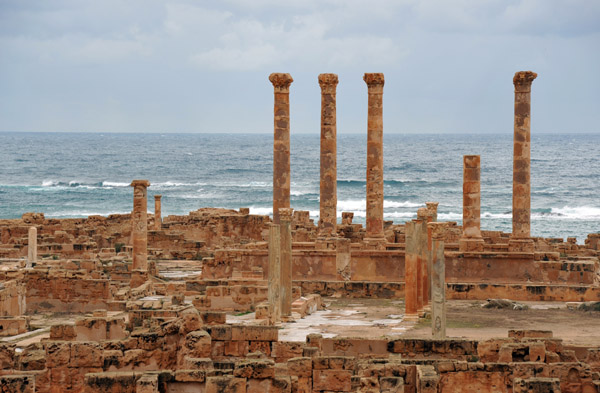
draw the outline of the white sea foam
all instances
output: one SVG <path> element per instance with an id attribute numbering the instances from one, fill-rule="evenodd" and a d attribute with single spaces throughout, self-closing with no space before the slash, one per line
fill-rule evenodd
<path id="1" fill-rule="evenodd" d="M 101 183 L 103 187 L 129 187 L 131 183 L 119 182 L 104 181 Z"/>
<path id="2" fill-rule="evenodd" d="M 420 203 L 415 203 L 407 201 L 403 202 L 390 201 L 384 200 L 384 208 L 408 208 L 421 207 L 425 207 L 424 203 L 418 204 Z"/>
<path id="3" fill-rule="evenodd" d="M 600 220 L 600 208 L 591 206 L 581 206 L 573 207 L 569 206 L 565 206 L 561 208 L 552 208 L 550 214 L 541 214 L 541 216 L 546 218 L 571 219 L 594 220 Z M 540 215 L 538 212 L 536 215 Z"/>
<path id="4" fill-rule="evenodd" d="M 45 216 L 49 218 L 76 217 L 87 217 L 95 215 L 106 216 L 113 214 L 128 214 L 132 212 L 128 211 L 117 211 L 119 212 L 111 211 L 98 212 L 96 211 L 88 211 L 84 210 L 82 211 L 74 210 L 72 211 L 62 211 L 45 214 Z"/>
<path id="5" fill-rule="evenodd" d="M 59 182 L 54 180 L 45 180 L 42 182 L 42 186 L 45 187 L 50 187 L 55 186 L 59 184 Z"/>
<path id="6" fill-rule="evenodd" d="M 272 215 L 272 208 L 260 207 L 250 207 L 250 214 L 259 215 Z"/>

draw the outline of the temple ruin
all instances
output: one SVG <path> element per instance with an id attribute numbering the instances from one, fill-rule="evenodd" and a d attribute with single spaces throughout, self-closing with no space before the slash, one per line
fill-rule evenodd
<path id="1" fill-rule="evenodd" d="M 0 219 L 0 392 L 185 393 L 445 392 L 600 392 L 600 344 L 569 344 L 553 334 L 551 320 L 545 329 L 508 328 L 502 335 L 482 338 L 452 337 L 450 306 L 499 298 L 510 305 L 510 311 L 498 310 L 496 316 L 518 312 L 512 302 L 567 304 L 572 309 L 600 301 L 600 234 L 589 234 L 583 246 L 571 239 L 531 237 L 530 118 L 531 85 L 537 75 L 529 71 L 515 73 L 514 161 L 512 234 L 481 229 L 481 168 L 486 158 L 474 154 L 463 156 L 463 223 L 438 221 L 438 203 L 429 201 L 416 211 L 416 219 L 398 223 L 384 220 L 383 73 L 365 73 L 368 95 L 366 197 L 366 226 L 353 222 L 353 212 L 337 212 L 336 74 L 321 74 L 320 217 L 316 225 L 307 211 L 294 210 L 290 203 L 290 74 L 274 73 L 268 77 L 274 88 L 273 216 L 252 215 L 247 207 L 238 210 L 202 208 L 185 215 L 162 215 L 161 196 L 155 195 L 154 214 L 147 212 L 149 180 L 132 180 L 132 213 L 65 219 L 46 218 L 43 213 L 26 213 L 19 219 Z M 356 315 L 400 308 L 400 313 L 374 317 L 367 322 Z M 313 318 L 333 321 L 329 331 L 314 332 Z M 419 328 L 427 330 L 427 337 L 412 336 Z M 333 326 L 336 316 L 344 322 Z"/>

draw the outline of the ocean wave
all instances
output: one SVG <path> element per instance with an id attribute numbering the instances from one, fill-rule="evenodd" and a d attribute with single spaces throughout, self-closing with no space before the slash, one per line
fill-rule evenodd
<path id="1" fill-rule="evenodd" d="M 600 220 L 600 208 L 591 206 L 579 206 L 573 207 L 569 206 L 565 206 L 561 208 L 551 208 L 550 213 L 539 212 L 531 215 L 537 218 L 564 219 L 596 220 Z"/>
<path id="2" fill-rule="evenodd" d="M 130 185 L 130 183 L 120 182 L 103 181 L 101 183 L 103 187 L 111 188 L 114 187 L 129 187 Z"/>
<path id="3" fill-rule="evenodd" d="M 257 215 L 272 215 L 272 208 L 264 207 L 250 207 L 250 214 Z"/>
<path id="4" fill-rule="evenodd" d="M 128 211 L 105 211 L 101 212 L 95 211 L 87 211 L 83 210 L 83 211 L 74 210 L 72 211 L 62 211 L 50 213 L 46 213 L 45 216 L 48 218 L 79 218 L 83 217 L 84 218 L 95 215 L 106 216 L 113 214 L 128 214 L 132 212 Z"/>

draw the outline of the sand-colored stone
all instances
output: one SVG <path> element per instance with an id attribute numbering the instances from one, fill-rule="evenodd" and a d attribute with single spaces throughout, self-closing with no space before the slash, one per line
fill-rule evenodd
<path id="1" fill-rule="evenodd" d="M 132 232 L 133 260 L 132 265 L 131 288 L 139 287 L 145 280 L 148 269 L 148 249 L 147 251 L 148 237 L 147 208 L 147 187 L 151 184 L 146 180 L 135 180 L 129 185 L 134 187 L 133 198 L 132 225 Z"/>
<path id="2" fill-rule="evenodd" d="M 431 228 L 432 240 L 432 270 L 431 275 L 432 297 L 432 334 L 434 338 L 439 339 L 446 337 L 446 293 L 444 243 L 446 229 L 447 223 L 432 222 L 426 225 Z"/>
<path id="3" fill-rule="evenodd" d="M 290 208 L 290 116 L 289 89 L 293 79 L 290 74 L 284 73 L 273 73 L 268 77 L 274 87 L 274 129 L 273 172 L 273 222 L 279 224 L 279 208 Z"/>
<path id="4" fill-rule="evenodd" d="M 37 261 L 37 229 L 34 225 L 28 229 L 28 254 L 26 267 L 31 268 Z"/>
<path id="5" fill-rule="evenodd" d="M 155 210 L 155 223 L 154 230 L 161 230 L 162 224 L 161 203 L 161 201 L 162 195 L 154 195 L 155 207 L 154 212 Z"/>
<path id="6" fill-rule="evenodd" d="M 382 108 L 383 102 L 382 98 L 383 94 L 384 76 L 382 73 L 365 73 L 364 80 L 368 87 L 368 110 L 367 133 L 367 162 L 366 185 L 367 190 L 366 197 L 366 237 L 370 239 L 380 239 L 384 238 L 383 223 L 384 184 L 383 135 L 383 115 Z"/>
<path id="7" fill-rule="evenodd" d="M 533 245 L 530 238 L 531 234 L 531 88 L 533 80 L 537 77 L 536 73 L 529 71 L 522 71 L 515 73 L 513 80 L 515 91 L 514 114 L 514 142 L 513 165 L 513 195 L 512 218 L 512 234 L 509 246 L 512 251 L 533 251 Z"/>
<path id="8" fill-rule="evenodd" d="M 481 235 L 480 225 L 481 217 L 481 180 L 480 182 L 481 171 L 480 156 L 476 155 L 465 155 L 463 158 L 463 232 L 459 244 L 461 252 L 482 252 L 484 247 L 484 241 Z"/>
<path id="9" fill-rule="evenodd" d="M 289 208 L 282 208 L 279 210 L 280 222 L 280 270 L 281 278 L 280 282 L 281 288 L 281 293 L 280 297 L 281 303 L 281 317 L 288 317 L 291 315 L 292 299 L 292 243 L 291 224 L 293 209 Z"/>
<path id="10" fill-rule="evenodd" d="M 275 324 L 280 321 L 281 317 L 281 247 L 280 242 L 281 238 L 280 229 L 280 224 L 271 224 L 269 234 L 269 277 L 268 298 L 270 310 L 269 320 L 271 324 Z"/>
<path id="11" fill-rule="evenodd" d="M 336 89 L 338 82 L 338 78 L 336 74 L 320 74 L 318 78 L 319 84 L 321 88 L 321 127 L 320 150 L 320 205 L 319 228 L 319 236 L 324 237 L 328 237 L 335 236 L 337 224 L 337 136 L 336 113 Z"/>

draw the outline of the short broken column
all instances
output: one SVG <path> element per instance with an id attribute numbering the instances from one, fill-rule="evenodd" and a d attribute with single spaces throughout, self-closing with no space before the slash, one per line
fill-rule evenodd
<path id="1" fill-rule="evenodd" d="M 161 230 L 162 225 L 161 210 L 161 199 L 162 195 L 156 195 L 154 196 L 155 204 L 155 230 Z"/>
<path id="2" fill-rule="evenodd" d="M 481 235 L 480 224 L 481 196 L 480 176 L 481 170 L 479 155 L 465 155 L 463 158 L 463 230 L 461 238 L 459 240 L 459 250 L 462 252 L 483 252 L 484 248 L 484 241 Z"/>
<path id="3" fill-rule="evenodd" d="M 346 238 L 336 238 L 336 271 L 339 276 L 345 281 L 351 280 L 351 240 Z"/>
<path id="4" fill-rule="evenodd" d="M 289 88 L 293 80 L 289 73 L 273 73 L 268 77 L 274 87 L 274 134 L 273 167 L 273 223 L 279 224 L 279 208 L 290 208 L 290 119 L 289 96 Z"/>
<path id="5" fill-rule="evenodd" d="M 405 320 L 417 320 L 419 315 L 418 292 L 419 285 L 418 278 L 419 248 L 422 220 L 413 220 L 405 223 L 405 238 L 406 238 L 405 253 Z"/>
<path id="6" fill-rule="evenodd" d="M 384 188 L 383 131 L 383 126 L 382 99 L 384 83 L 384 77 L 383 73 L 365 73 L 363 78 L 368 87 L 367 160 L 366 185 L 367 190 L 366 195 L 366 233 L 365 242 L 381 249 L 385 247 L 384 228 L 383 216 L 384 210 Z"/>
<path id="7" fill-rule="evenodd" d="M 335 74 L 320 74 L 318 78 L 319 84 L 321 88 L 321 128 L 320 151 L 320 214 L 318 226 L 320 237 L 335 237 L 336 233 L 337 219 L 337 150 L 336 101 L 336 89 L 338 82 L 338 76 Z"/>
<path id="8" fill-rule="evenodd" d="M 37 263 L 37 229 L 34 225 L 28 229 L 28 256 L 26 266 L 26 268 L 32 268 L 33 264 Z"/>
<path id="9" fill-rule="evenodd" d="M 514 117 L 514 144 L 513 167 L 513 195 L 512 218 L 512 233 L 509 243 L 509 251 L 518 252 L 534 252 L 534 246 L 530 233 L 531 197 L 530 169 L 531 151 L 530 113 L 531 101 L 531 85 L 537 74 L 530 71 L 521 71 L 516 73 L 513 79 L 515 90 Z"/>
<path id="10" fill-rule="evenodd" d="M 269 275 L 268 288 L 269 318 L 270 324 L 277 324 L 281 319 L 281 267 L 280 224 L 271 224 L 269 232 L 269 242 L 268 246 L 269 256 Z"/>
<path id="11" fill-rule="evenodd" d="M 143 284 L 147 279 L 148 262 L 147 253 L 147 187 L 151 184 L 146 180 L 135 180 L 129 185 L 134 187 L 132 222 L 132 231 L 131 235 L 133 250 L 133 255 L 132 270 L 130 284 L 131 288 L 135 288 Z"/>
<path id="12" fill-rule="evenodd" d="M 431 228 L 432 238 L 432 270 L 431 274 L 432 292 L 432 334 L 435 339 L 441 339 L 446 337 L 446 302 L 445 291 L 446 287 L 445 280 L 445 267 L 444 246 L 447 223 L 441 223 L 434 222 L 426 224 Z"/>
<path id="13" fill-rule="evenodd" d="M 293 209 L 289 208 L 279 208 L 280 228 L 280 256 L 281 292 L 281 314 L 282 318 L 289 318 L 291 315 L 292 293 L 292 241 L 291 224 L 293 212 Z"/>

